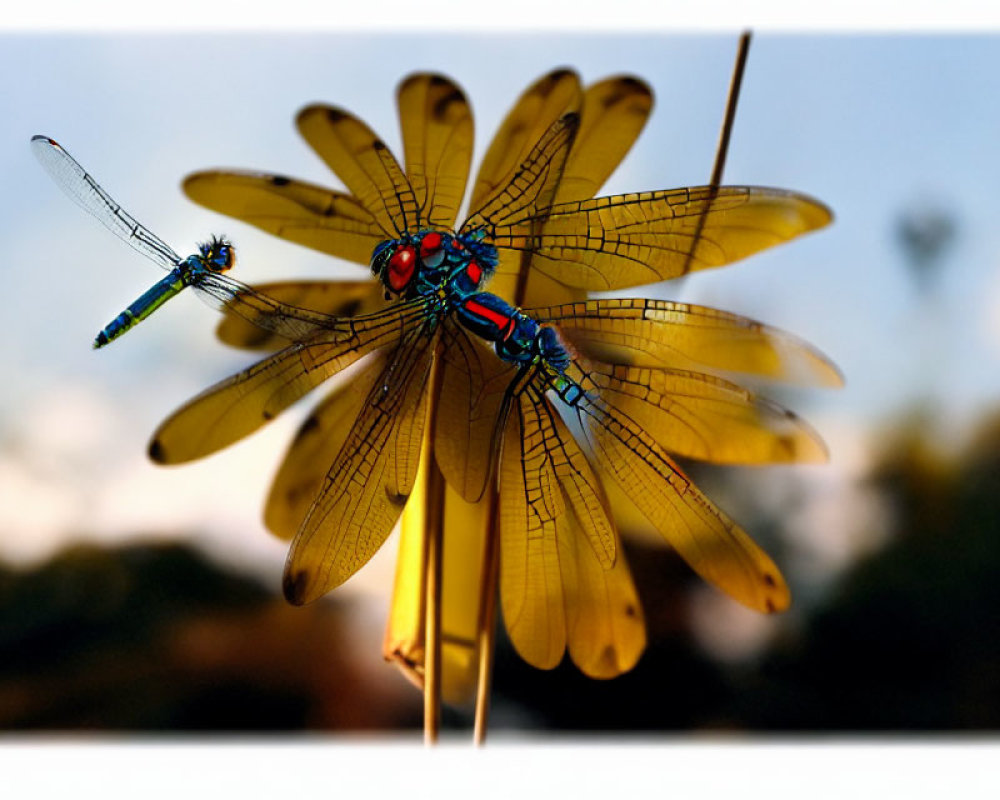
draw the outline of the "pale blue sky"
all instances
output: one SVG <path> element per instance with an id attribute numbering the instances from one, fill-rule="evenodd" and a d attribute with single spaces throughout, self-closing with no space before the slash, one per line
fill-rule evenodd
<path id="1" fill-rule="evenodd" d="M 335 186 L 335 179 L 296 135 L 292 117 L 305 103 L 321 100 L 346 107 L 365 119 L 398 151 L 394 86 L 412 70 L 447 72 L 465 88 L 476 113 L 477 157 L 513 99 L 532 80 L 555 66 L 571 65 L 588 81 L 627 71 L 646 79 L 657 99 L 648 127 L 606 191 L 636 191 L 705 183 L 709 174 L 735 47 L 736 35 L 429 34 L 414 32 L 391 35 L 137 34 L 7 34 L 0 40 L 0 164 L 6 188 L 0 201 L 0 241 L 6 290 L 0 301 L 8 345 L 0 353 L 0 365 L 12 378 L 0 395 L 0 470 L 16 479 L 7 497 L 26 497 L 45 512 L 0 518 L 0 556 L 31 551 L 4 539 L 24 530 L 54 531 L 69 524 L 120 529 L 200 526 L 228 530 L 259 550 L 270 574 L 284 547 L 267 540 L 256 520 L 269 474 L 295 423 L 294 417 L 205 463 L 170 471 L 143 462 L 145 444 L 156 423 L 190 395 L 249 361 L 211 340 L 216 315 L 193 297 L 182 297 L 103 352 L 89 350 L 94 334 L 160 274 L 62 196 L 32 157 L 27 141 L 37 132 L 57 138 L 128 210 L 183 253 L 214 231 L 231 235 L 240 249 L 240 277 L 247 280 L 364 273 L 201 209 L 183 198 L 178 183 L 189 171 L 214 166 L 263 168 Z M 757 34 L 752 45 L 725 180 L 807 191 L 834 208 L 833 227 L 731 267 L 694 276 L 681 287 L 653 287 L 634 294 L 681 297 L 753 316 L 793 331 L 829 353 L 848 378 L 843 392 L 801 391 L 786 396 L 830 441 L 836 471 L 850 436 L 863 436 L 907 407 L 918 393 L 939 395 L 953 427 L 1000 403 L 1000 206 L 996 192 L 1000 127 L 1000 37 Z M 893 229 L 901 211 L 927 202 L 953 211 L 960 227 L 936 295 L 921 300 L 907 274 Z M 219 494 L 246 498 L 242 503 L 215 499 Z"/>

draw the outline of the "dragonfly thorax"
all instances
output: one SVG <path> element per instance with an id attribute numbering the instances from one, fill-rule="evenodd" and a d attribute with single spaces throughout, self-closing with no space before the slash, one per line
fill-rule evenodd
<path id="1" fill-rule="evenodd" d="M 443 290 L 447 295 L 457 299 L 474 292 L 492 274 L 497 262 L 496 250 L 493 246 L 482 241 L 483 237 L 476 232 L 461 234 L 427 229 L 398 239 L 382 242 L 374 249 L 371 261 L 371 270 L 385 287 L 387 298 L 396 297 L 410 298 L 427 295 Z"/>

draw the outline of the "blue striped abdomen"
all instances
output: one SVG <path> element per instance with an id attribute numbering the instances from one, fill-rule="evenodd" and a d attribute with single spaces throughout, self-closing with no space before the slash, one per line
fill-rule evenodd
<path id="1" fill-rule="evenodd" d="M 121 336 L 152 313 L 187 285 L 182 268 L 178 267 L 154 285 L 131 304 L 99 333 L 92 344 L 95 349 L 102 347 Z"/>

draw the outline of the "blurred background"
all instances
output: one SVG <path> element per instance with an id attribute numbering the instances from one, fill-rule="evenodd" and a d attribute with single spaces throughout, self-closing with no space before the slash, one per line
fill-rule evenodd
<path id="1" fill-rule="evenodd" d="M 212 233 L 227 233 L 241 252 L 241 280 L 365 276 L 365 271 L 271 237 L 191 204 L 178 189 L 184 174 L 209 167 L 258 168 L 337 185 L 293 129 L 294 113 L 318 100 L 352 109 L 399 151 L 394 90 L 414 70 L 443 71 L 462 84 L 475 109 L 478 159 L 503 115 L 528 83 L 556 66 L 571 66 L 589 83 L 613 74 L 633 73 L 651 84 L 657 101 L 645 132 L 603 193 L 705 184 L 710 173 L 737 35 L 435 34 L 414 31 L 394 34 L 7 34 L 0 36 L 0 245 L 3 263 L 0 441 L 0 729 L 11 731 L 382 731 L 420 728 L 422 698 L 380 655 L 395 558 L 395 537 L 348 583 L 317 604 L 294 610 L 279 598 L 286 545 L 267 534 L 259 518 L 269 481 L 309 401 L 229 450 L 190 466 L 158 469 L 144 458 L 153 428 L 185 399 L 254 360 L 215 341 L 216 315 L 191 296 L 183 296 L 105 351 L 91 351 L 93 336 L 160 274 L 66 199 L 31 156 L 27 141 L 38 132 L 59 140 L 136 217 L 184 254 Z M 647 617 L 650 645 L 633 672 L 607 683 L 586 679 L 568 663 L 547 673 L 523 664 L 500 635 L 491 727 L 498 731 L 904 732 L 997 730 L 1000 722 L 1000 207 L 996 194 L 1000 109 L 1000 37 L 965 35 L 803 35 L 757 33 L 752 44 L 724 181 L 806 191 L 833 207 L 832 227 L 735 265 L 630 293 L 713 305 L 793 331 L 828 354 L 847 376 L 843 391 L 767 390 L 813 423 L 831 448 L 830 465 L 752 469 L 690 467 L 701 486 L 770 552 L 793 586 L 794 607 L 778 617 L 756 616 L 700 582 L 663 546 L 640 539 L 625 543 Z M 471 710 L 447 709 L 445 725 L 465 729 Z"/>

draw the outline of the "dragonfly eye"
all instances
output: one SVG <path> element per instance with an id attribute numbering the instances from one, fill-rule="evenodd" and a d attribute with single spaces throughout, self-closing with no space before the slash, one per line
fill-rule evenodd
<path id="1" fill-rule="evenodd" d="M 210 242 L 199 245 L 203 266 L 214 272 L 223 272 L 232 268 L 235 264 L 235 250 L 227 240 L 213 237 Z"/>
<path id="2" fill-rule="evenodd" d="M 219 250 L 213 262 L 217 268 L 218 271 L 223 272 L 229 270 L 235 265 L 236 258 L 234 248 L 224 244 Z"/>
<path id="3" fill-rule="evenodd" d="M 441 234 L 437 232 L 431 232 L 424 235 L 420 244 L 420 257 L 423 264 L 430 268 L 436 268 L 442 263 L 445 257 L 445 250 L 443 246 L 443 238 Z"/>
<path id="4" fill-rule="evenodd" d="M 389 259 L 387 269 L 384 278 L 390 289 L 397 293 L 402 292 L 409 283 L 413 275 L 416 264 L 416 253 L 414 247 L 410 245 L 400 245 Z"/>

